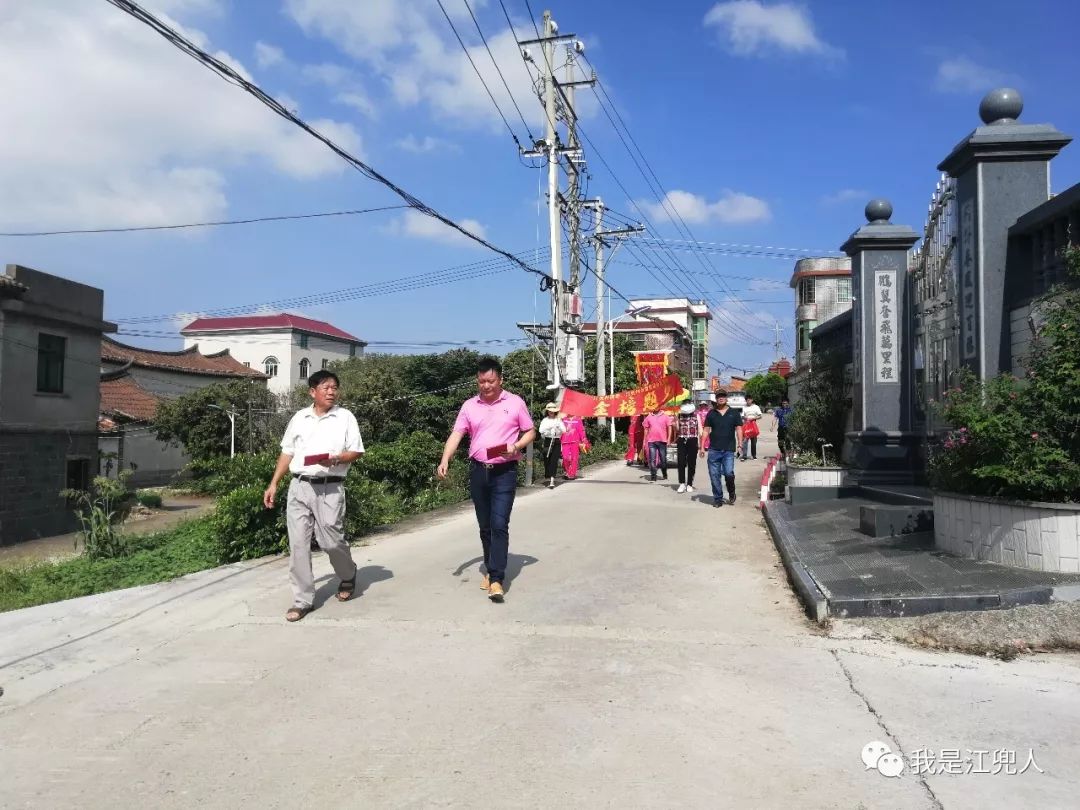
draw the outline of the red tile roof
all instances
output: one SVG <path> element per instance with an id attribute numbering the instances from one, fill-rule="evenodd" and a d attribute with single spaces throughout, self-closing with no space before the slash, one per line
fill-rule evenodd
<path id="1" fill-rule="evenodd" d="M 201 354 L 196 346 L 180 351 L 169 352 L 129 346 L 103 336 L 101 347 L 101 358 L 103 362 L 114 363 L 131 363 L 138 366 L 172 370 L 204 375 L 264 379 L 266 375 L 241 363 L 231 356 L 228 350 L 208 355 Z"/>
<path id="2" fill-rule="evenodd" d="M 127 420 L 150 421 L 154 418 L 160 399 L 139 386 L 137 382 L 129 376 L 125 375 L 101 380 L 100 387 L 101 400 L 99 413 L 108 417 L 120 417 Z"/>
<path id="3" fill-rule="evenodd" d="M 360 344 L 366 342 L 325 322 L 285 313 L 267 315 L 209 318 L 198 318 L 181 330 L 181 334 L 192 332 L 241 331 L 264 329 L 289 329 L 332 337 Z"/>

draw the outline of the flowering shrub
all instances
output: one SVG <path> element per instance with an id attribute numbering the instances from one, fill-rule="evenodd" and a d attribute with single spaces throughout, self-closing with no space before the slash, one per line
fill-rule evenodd
<path id="1" fill-rule="evenodd" d="M 969 371 L 961 375 L 958 386 L 945 391 L 942 402 L 934 404 L 947 423 L 954 426 L 931 451 L 929 471 L 931 484 L 937 489 L 965 494 L 1051 502 L 1080 502 L 1080 289 L 1054 289 L 1039 303 L 1047 318 L 1032 346 L 1026 379 L 1022 381 L 1005 374 L 981 384 Z M 1080 282 L 1080 248 L 1073 248 L 1066 254 L 1071 275 Z"/>

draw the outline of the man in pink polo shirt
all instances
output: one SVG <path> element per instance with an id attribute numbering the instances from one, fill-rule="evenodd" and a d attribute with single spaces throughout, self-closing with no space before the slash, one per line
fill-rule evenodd
<path id="1" fill-rule="evenodd" d="M 446 478 L 450 461 L 464 436 L 469 435 L 470 494 L 474 504 L 483 551 L 485 572 L 480 583 L 492 601 L 501 603 L 504 598 L 503 584 L 508 553 L 510 516 L 516 492 L 517 464 L 523 450 L 535 439 L 536 433 L 525 402 L 518 396 L 502 389 L 502 366 L 496 358 L 481 358 L 477 374 L 479 395 L 466 401 L 461 407 L 452 431 L 446 442 L 437 472 L 440 478 Z"/>

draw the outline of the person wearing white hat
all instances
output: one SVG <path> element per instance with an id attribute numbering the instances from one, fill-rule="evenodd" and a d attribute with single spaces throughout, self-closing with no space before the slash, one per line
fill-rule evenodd
<path id="1" fill-rule="evenodd" d="M 558 469 L 561 456 L 561 439 L 565 429 L 564 422 L 558 417 L 559 409 L 557 403 L 549 402 L 545 407 L 545 415 L 539 426 L 539 432 L 541 439 L 541 448 L 544 454 L 545 476 L 548 480 L 547 489 L 555 489 L 555 479 Z"/>
<path id="2" fill-rule="evenodd" d="M 702 430 L 702 422 L 692 402 L 686 402 L 680 408 L 675 427 L 678 475 L 679 485 L 677 489 L 678 493 L 694 492 L 693 485 L 699 448 L 699 443 Z"/>

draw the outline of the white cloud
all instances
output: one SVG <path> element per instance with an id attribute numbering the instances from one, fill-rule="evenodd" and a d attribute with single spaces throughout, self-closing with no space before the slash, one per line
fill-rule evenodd
<path id="1" fill-rule="evenodd" d="M 938 66 L 934 84 L 937 91 L 947 93 L 984 93 L 996 87 L 1006 84 L 1016 84 L 1015 78 L 1004 72 L 975 62 L 966 56 L 961 55 L 943 60 Z"/>
<path id="2" fill-rule="evenodd" d="M 388 228 L 389 232 L 458 246 L 479 246 L 474 241 L 434 218 L 415 210 L 407 210 L 399 219 L 394 221 Z M 486 228 L 475 219 L 466 218 L 454 220 L 460 225 L 474 235 L 486 239 Z"/>
<path id="3" fill-rule="evenodd" d="M 720 223 L 725 224 L 747 224 L 771 220 L 771 211 L 768 203 L 761 199 L 743 193 L 725 189 L 715 202 L 708 202 L 703 196 L 680 190 L 669 191 L 662 203 L 643 202 L 639 203 L 648 213 L 651 218 L 663 221 L 668 221 L 673 218 L 670 211 L 674 211 L 688 224 Z"/>
<path id="4" fill-rule="evenodd" d="M 257 40 L 254 49 L 256 64 L 260 69 L 264 69 L 285 63 L 284 52 L 279 48 Z"/>
<path id="5" fill-rule="evenodd" d="M 870 192 L 861 189 L 849 188 L 844 188 L 834 193 L 823 196 L 821 199 L 822 204 L 829 205 L 835 205 L 858 200 L 869 201 L 870 197 Z"/>
<path id="6" fill-rule="evenodd" d="M 285 10 L 307 35 L 328 40 L 353 59 L 369 67 L 384 81 L 396 103 L 405 108 L 426 104 L 439 119 L 461 127 L 502 131 L 503 124 L 480 80 L 451 32 L 437 4 L 424 0 L 286 0 Z M 544 114 L 521 62 L 520 49 L 506 25 L 487 28 L 487 41 L 518 104 L 536 136 L 540 132 Z M 521 122 L 489 55 L 477 37 L 464 4 L 453 2 L 444 4 L 463 38 L 477 67 L 512 127 L 523 137 Z M 595 104 L 588 94 L 578 93 L 579 115 L 586 118 L 592 115 Z M 519 31 L 532 26 L 521 20 Z"/>
<path id="7" fill-rule="evenodd" d="M 346 164 L 311 137 L 276 116 L 241 91 L 207 71 L 145 26 L 105 4 L 41 0 L 33 3 L 0 5 L 0 76 L 0 104 L 8 121 L 19 121 L 0 138 L 0 222 L 18 226 L 148 225 L 219 217 L 227 208 L 227 170 L 253 162 L 294 178 L 313 178 L 344 171 Z M 349 124 L 324 120 L 315 124 L 351 151 L 361 151 L 361 138 Z M 171 6 L 213 10 L 215 3 L 171 2 Z M 206 36 L 187 28 L 184 32 L 206 47 Z M 244 70 L 235 59 L 219 51 L 220 56 Z"/>
<path id="8" fill-rule="evenodd" d="M 354 91 L 341 93 L 334 97 L 334 102 L 352 107 L 367 116 L 373 119 L 377 117 L 377 110 L 373 103 L 364 94 Z"/>
<path id="9" fill-rule="evenodd" d="M 817 35 L 808 8 L 785 2 L 767 5 L 757 0 L 731 0 L 715 4 L 705 15 L 704 23 L 717 29 L 718 35 L 732 53 L 742 56 L 758 55 L 775 51 L 838 58 L 844 55 L 843 50 L 825 43 Z"/>
<path id="10" fill-rule="evenodd" d="M 424 154 L 437 151 L 444 152 L 459 152 L 460 148 L 455 144 L 436 137 L 428 136 L 420 138 L 410 134 L 397 141 L 395 145 L 402 150 L 415 154 Z"/>

